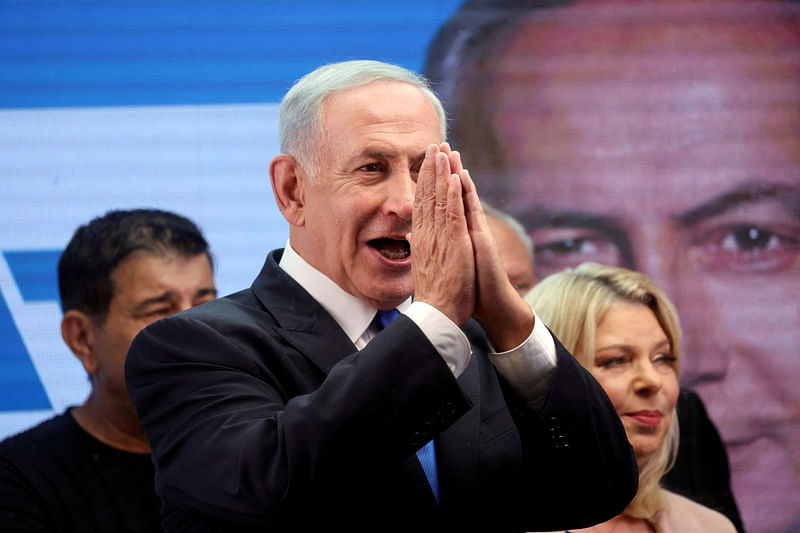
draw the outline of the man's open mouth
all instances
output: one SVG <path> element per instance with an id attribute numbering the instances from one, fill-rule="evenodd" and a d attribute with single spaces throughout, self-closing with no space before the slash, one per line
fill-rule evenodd
<path id="1" fill-rule="evenodd" d="M 397 260 L 408 258 L 410 254 L 410 247 L 408 241 L 403 239 L 380 238 L 369 241 L 369 245 L 373 247 L 386 258 Z"/>

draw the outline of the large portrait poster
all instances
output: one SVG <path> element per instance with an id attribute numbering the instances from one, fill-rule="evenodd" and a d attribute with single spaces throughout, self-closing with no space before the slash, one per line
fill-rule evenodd
<path id="1" fill-rule="evenodd" d="M 249 286 L 269 250 L 283 246 L 289 234 L 269 188 L 268 164 L 278 152 L 277 103 L 296 79 L 321 64 L 348 59 L 379 59 L 426 74 L 447 106 L 451 140 L 475 178 L 482 198 L 519 220 L 534 240 L 538 278 L 588 260 L 624 266 L 648 274 L 675 302 L 683 330 L 681 385 L 699 393 L 725 444 L 731 467 L 731 483 L 749 533 L 800 531 L 800 163 L 800 12 L 793 2 L 643 2 L 636 0 L 567 2 L 435 1 L 385 2 L 211 2 L 0 2 L 0 203 L 4 216 L 0 228 L 0 439 L 82 402 L 90 389 L 84 370 L 62 342 L 55 266 L 61 251 L 77 226 L 113 208 L 156 207 L 187 215 L 203 229 L 213 252 L 220 295 Z"/>

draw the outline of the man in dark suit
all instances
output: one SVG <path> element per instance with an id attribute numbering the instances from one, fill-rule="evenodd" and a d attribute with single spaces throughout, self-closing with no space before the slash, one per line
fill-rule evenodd
<path id="1" fill-rule="evenodd" d="M 163 502 L 162 524 L 167 531 L 313 530 L 462 530 L 519 531 L 588 526 L 616 515 L 636 492 L 636 465 L 619 419 L 601 388 L 560 345 L 508 282 L 468 172 L 444 141 L 446 120 L 441 104 L 422 79 L 403 68 L 374 61 L 352 61 L 321 67 L 300 80 L 283 98 L 279 122 L 282 152 L 269 165 L 274 196 L 291 229 L 286 249 L 272 251 L 252 287 L 195 310 L 164 319 L 145 329 L 133 342 L 126 363 L 126 382 L 153 450 L 157 490 Z"/>

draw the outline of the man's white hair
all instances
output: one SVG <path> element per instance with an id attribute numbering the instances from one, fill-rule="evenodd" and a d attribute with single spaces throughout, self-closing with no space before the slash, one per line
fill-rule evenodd
<path id="1" fill-rule="evenodd" d="M 322 125 L 321 121 L 324 104 L 332 93 L 362 86 L 377 81 L 394 81 L 408 83 L 420 89 L 429 99 L 439 119 L 441 130 L 441 139 L 445 139 L 447 131 L 445 111 L 440 101 L 424 77 L 400 66 L 373 60 L 354 60 L 325 65 L 316 69 L 303 77 L 288 91 L 281 102 L 278 125 L 281 151 L 294 157 L 300 165 L 308 169 L 316 168 L 316 154 L 322 135 Z"/>

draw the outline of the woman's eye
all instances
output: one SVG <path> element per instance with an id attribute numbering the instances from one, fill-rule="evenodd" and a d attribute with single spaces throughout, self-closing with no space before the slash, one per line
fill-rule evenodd
<path id="1" fill-rule="evenodd" d="M 619 356 L 621 357 L 614 357 L 606 358 L 595 362 L 595 366 L 606 368 L 612 368 L 621 366 L 626 363 L 626 358 Z"/>
<path id="2" fill-rule="evenodd" d="M 667 364 L 671 365 L 677 361 L 676 357 L 670 354 L 659 354 L 654 358 L 654 362 Z"/>

